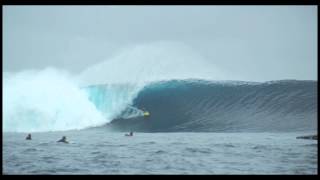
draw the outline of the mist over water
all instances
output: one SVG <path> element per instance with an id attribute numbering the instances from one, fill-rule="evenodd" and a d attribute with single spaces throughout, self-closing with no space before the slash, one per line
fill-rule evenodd
<path id="1" fill-rule="evenodd" d="M 110 83 L 131 83 L 144 85 L 144 83 L 164 80 L 196 78 L 197 79 L 220 80 L 241 80 L 240 76 L 234 74 L 233 77 L 226 71 L 216 66 L 211 62 L 207 60 L 184 43 L 171 41 L 159 41 L 161 42 L 147 43 L 128 47 L 116 55 L 112 58 L 92 66 L 91 66 L 84 71 L 80 75 L 82 83 L 86 85 Z"/>

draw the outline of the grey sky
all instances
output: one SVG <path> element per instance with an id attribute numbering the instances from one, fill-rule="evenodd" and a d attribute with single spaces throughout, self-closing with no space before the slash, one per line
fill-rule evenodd
<path id="1" fill-rule="evenodd" d="M 300 79 L 317 80 L 317 6 L 311 6 L 3 6 L 3 49 L 4 71 L 15 72 L 28 69 L 39 69 L 49 66 L 66 69 L 76 73 L 95 63 L 106 59 L 128 45 L 165 40 L 184 42 L 196 51 L 217 65 L 231 72 L 245 76 L 250 81 L 261 81 L 283 79 Z"/>

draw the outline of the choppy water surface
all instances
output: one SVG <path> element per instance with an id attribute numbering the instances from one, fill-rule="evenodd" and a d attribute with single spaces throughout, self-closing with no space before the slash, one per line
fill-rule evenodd
<path id="1" fill-rule="evenodd" d="M 33 140 L 29 141 L 24 140 L 26 134 L 18 133 L 4 133 L 3 144 L 3 174 L 10 174 L 317 174 L 317 141 L 313 140 L 296 139 L 297 136 L 311 133 L 135 133 L 133 137 L 125 137 L 123 133 L 116 133 L 106 132 L 103 128 L 77 131 L 42 133 L 32 133 Z M 70 143 L 62 144 L 56 142 L 62 135 L 66 135 Z"/>

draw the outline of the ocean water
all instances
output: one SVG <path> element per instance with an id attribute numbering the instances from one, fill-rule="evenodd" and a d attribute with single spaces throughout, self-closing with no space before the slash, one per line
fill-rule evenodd
<path id="1" fill-rule="evenodd" d="M 318 143 L 314 140 L 296 139 L 297 136 L 312 134 L 316 132 L 258 133 L 187 133 L 183 132 L 171 133 L 148 133 L 136 132 L 133 137 L 126 137 L 124 132 L 109 132 L 104 127 L 84 130 L 37 133 L 32 133 L 32 141 L 25 140 L 26 133 L 3 133 L 3 174 L 10 174 L 317 174 L 318 170 Z M 67 136 L 69 144 L 56 143 L 63 135 Z"/>
<path id="2" fill-rule="evenodd" d="M 211 81 L 200 79 L 157 81 L 144 84 L 120 83 L 95 84 L 81 87 L 54 71 L 48 71 L 35 74 L 21 74 L 5 79 L 4 93 L 3 174 L 10 174 L 318 174 L 318 141 L 295 138 L 299 136 L 317 134 L 317 81 L 307 81 L 287 80 L 263 82 L 225 81 Z M 70 144 L 56 143 L 63 136 L 67 136 Z M 33 140 L 25 141 L 26 133 L 32 133 Z M 136 132 L 132 138 L 123 135 L 130 131 Z M 143 116 L 144 111 L 148 111 L 151 116 Z"/>

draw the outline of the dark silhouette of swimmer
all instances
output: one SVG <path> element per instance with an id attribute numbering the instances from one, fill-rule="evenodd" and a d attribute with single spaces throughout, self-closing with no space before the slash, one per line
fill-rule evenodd
<path id="1" fill-rule="evenodd" d="M 68 142 L 66 139 L 66 136 L 64 136 L 58 141 L 57 142 L 69 143 Z"/>
<path id="2" fill-rule="evenodd" d="M 304 139 L 317 140 L 317 135 L 308 135 L 306 136 L 299 136 L 295 138 L 297 139 Z"/>
<path id="3" fill-rule="evenodd" d="M 129 134 L 125 134 L 125 136 L 133 136 L 133 132 L 131 130 Z"/>
<path id="4" fill-rule="evenodd" d="M 26 140 L 32 140 L 31 135 L 32 134 L 28 134 L 26 138 Z"/>

